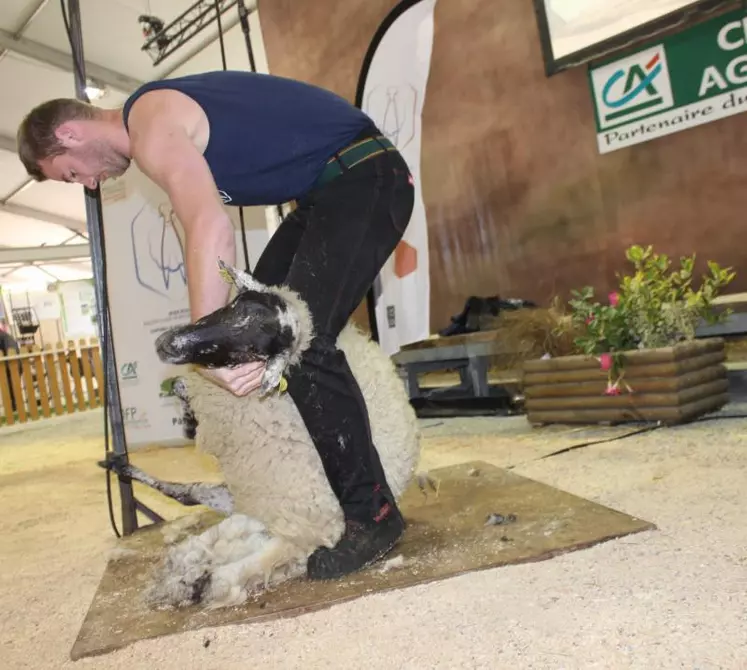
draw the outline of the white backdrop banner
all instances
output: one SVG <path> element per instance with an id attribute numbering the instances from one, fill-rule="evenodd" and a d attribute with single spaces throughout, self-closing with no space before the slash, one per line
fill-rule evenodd
<path id="1" fill-rule="evenodd" d="M 155 340 L 165 330 L 189 322 L 190 316 L 184 254 L 183 231 L 171 207 L 168 197 L 140 172 L 134 164 L 122 178 L 102 186 L 102 205 L 107 267 L 107 281 L 112 329 L 126 437 L 129 446 L 183 442 L 179 401 L 169 394 L 163 383 L 184 371 L 183 367 L 162 364 L 156 355 Z M 252 268 L 268 241 L 267 230 L 247 230 L 247 244 Z M 237 263 L 243 267 L 241 233 L 237 231 Z"/>
<path id="2" fill-rule="evenodd" d="M 398 351 L 401 346 L 428 338 L 430 334 L 430 292 L 427 221 L 420 182 L 421 138 L 421 118 L 429 74 L 433 40 L 435 0 L 419 0 L 403 11 L 387 29 L 376 49 L 366 76 L 361 107 L 400 151 L 414 176 L 415 199 L 412 217 L 402 241 L 385 265 L 375 283 L 376 315 L 380 345 L 390 356 Z"/>

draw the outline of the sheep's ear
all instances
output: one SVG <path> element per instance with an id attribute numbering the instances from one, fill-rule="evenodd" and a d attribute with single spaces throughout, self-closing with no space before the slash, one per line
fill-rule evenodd
<path id="1" fill-rule="evenodd" d="M 218 260 L 220 271 L 227 279 L 231 280 L 239 291 L 246 290 L 251 290 L 259 292 L 263 292 L 267 290 L 265 286 L 253 278 L 251 275 L 236 268 L 228 265 L 221 260 Z"/>

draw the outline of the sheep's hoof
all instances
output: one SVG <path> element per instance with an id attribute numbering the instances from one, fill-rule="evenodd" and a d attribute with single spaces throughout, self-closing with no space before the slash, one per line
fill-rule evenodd
<path id="1" fill-rule="evenodd" d="M 269 359 L 266 363 L 259 392 L 261 397 L 265 397 L 277 391 L 282 394 L 287 388 L 287 381 L 283 375 L 288 363 L 286 358 L 282 355 Z"/>
<path id="2" fill-rule="evenodd" d="M 187 383 L 184 377 L 174 377 L 171 384 L 171 390 L 174 395 L 181 400 L 188 403 Z"/>
<path id="3" fill-rule="evenodd" d="M 259 394 L 261 398 L 265 398 L 273 394 L 276 387 L 271 385 L 271 383 L 264 379 L 259 389 Z"/>
<path id="4" fill-rule="evenodd" d="M 277 391 L 279 393 L 284 393 L 287 389 L 287 381 L 280 371 L 277 371 L 267 368 L 263 377 L 259 392 L 261 397 L 265 397 L 270 395 Z"/>
<path id="5" fill-rule="evenodd" d="M 287 380 L 283 377 L 281 377 L 278 383 L 273 386 L 268 382 L 265 386 L 264 382 L 260 388 L 260 392 L 262 396 L 267 396 L 272 394 L 276 392 L 280 394 L 284 393 L 287 389 L 288 385 Z"/>

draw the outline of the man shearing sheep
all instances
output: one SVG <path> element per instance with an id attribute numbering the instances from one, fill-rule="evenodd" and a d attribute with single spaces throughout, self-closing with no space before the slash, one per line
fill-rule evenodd
<path id="1" fill-rule="evenodd" d="M 73 99 L 53 99 L 34 108 L 18 130 L 18 153 L 29 174 L 39 181 L 48 179 L 81 184 L 92 190 L 105 180 L 123 175 L 132 161 L 167 194 L 185 232 L 185 251 L 191 318 L 195 321 L 228 303 L 229 288 L 216 271 L 219 258 L 233 266 L 236 254 L 234 228 L 223 206 L 275 205 L 296 200 L 297 208 L 287 216 L 269 242 L 253 273 L 262 284 L 289 286 L 309 305 L 316 336 L 299 364 L 288 372 L 288 390 L 302 415 L 345 516 L 347 530 L 334 549 L 320 548 L 308 559 L 309 578 L 332 579 L 358 570 L 388 554 L 404 531 L 404 522 L 391 493 L 374 446 L 362 396 L 343 353 L 336 348 L 335 340 L 405 232 L 413 207 L 413 183 L 406 162 L 365 113 L 328 91 L 290 79 L 248 72 L 220 71 L 150 82 L 137 89 L 120 109 L 104 110 Z M 201 372 L 239 397 L 259 389 L 265 364 L 256 363 Z"/>

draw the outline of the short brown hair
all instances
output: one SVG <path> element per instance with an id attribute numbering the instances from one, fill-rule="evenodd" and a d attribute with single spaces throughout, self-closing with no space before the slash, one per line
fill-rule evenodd
<path id="1" fill-rule="evenodd" d="M 56 130 L 62 124 L 71 120 L 84 120 L 96 118 L 97 110 L 94 106 L 76 99 L 61 98 L 48 101 L 37 106 L 26 116 L 20 125 L 17 134 L 17 148 L 19 157 L 30 176 L 39 181 L 45 181 L 45 177 L 39 166 L 40 161 L 49 158 L 63 154 L 65 150 L 56 137 Z"/>

